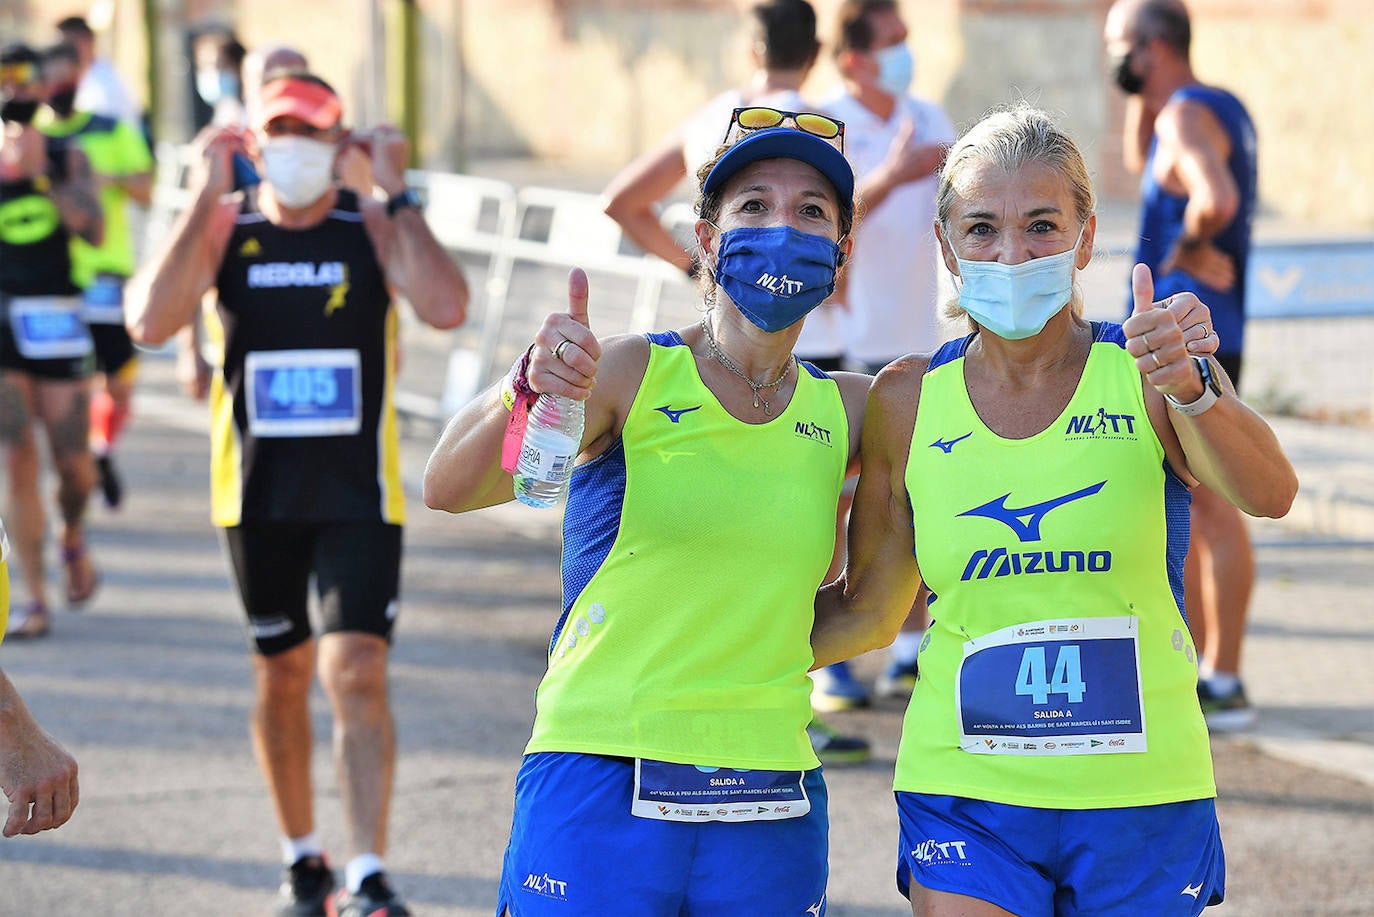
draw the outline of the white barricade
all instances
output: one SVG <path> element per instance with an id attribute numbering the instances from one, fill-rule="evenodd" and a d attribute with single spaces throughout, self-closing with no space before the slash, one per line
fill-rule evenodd
<path id="1" fill-rule="evenodd" d="M 582 267 L 592 276 L 591 318 L 599 336 L 680 326 L 695 320 L 696 298 L 678 269 L 636 249 L 603 211 L 599 196 L 542 188 L 517 189 L 501 181 L 450 173 L 410 171 L 406 178 L 425 200 L 425 217 L 439 242 L 462 263 L 470 284 L 469 321 L 453 332 L 438 332 L 407 320 L 407 337 L 430 333 L 447 335 L 435 350 L 446 350 L 446 368 L 422 364 L 431 348 L 419 347 L 405 355 L 396 408 L 408 417 L 439 423 L 496 377 L 527 344 L 545 313 L 566 308 L 566 281 L 544 285 L 539 292 L 523 298 L 519 310 L 509 306 L 516 266 L 527 266 L 534 282 L 539 269 Z M 145 235 L 145 251 L 153 251 L 192 198 L 187 183 L 195 155 L 192 147 L 158 144 L 154 198 Z M 687 245 L 695 216 L 681 203 L 664 211 L 665 224 Z M 426 392 L 436 378 L 443 383 Z M 615 295 L 617 286 L 630 295 Z"/>

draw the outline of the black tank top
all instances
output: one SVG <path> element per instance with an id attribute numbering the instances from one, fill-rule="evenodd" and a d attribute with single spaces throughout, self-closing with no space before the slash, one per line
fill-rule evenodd
<path id="1" fill-rule="evenodd" d="M 382 271 L 353 192 L 339 190 L 337 203 L 320 225 L 299 231 L 275 226 L 258 211 L 252 193 L 245 198 L 216 280 L 224 356 L 221 377 L 214 393 L 212 484 L 215 522 L 225 526 L 253 520 L 402 522 L 396 426 L 391 400 L 396 319 Z"/>
<path id="2" fill-rule="evenodd" d="M 70 238 L 54 202 L 41 188 L 49 188 L 53 180 L 64 176 L 67 138 L 46 138 L 48 158 L 48 174 L 39 180 L 25 179 L 0 183 L 0 293 L 19 296 L 74 295 L 80 292 L 71 279 Z"/>

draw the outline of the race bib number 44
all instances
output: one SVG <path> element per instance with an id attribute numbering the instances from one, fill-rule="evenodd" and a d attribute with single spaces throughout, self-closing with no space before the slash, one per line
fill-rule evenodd
<path id="1" fill-rule="evenodd" d="M 973 754 L 1068 755 L 1147 751 L 1138 646 L 1138 619 L 1132 616 L 1038 621 L 1009 627 L 966 642 L 956 684 L 956 700 L 963 750 Z"/>
<path id="2" fill-rule="evenodd" d="M 361 430 L 361 372 L 359 351 L 349 349 L 319 349 L 315 350 L 259 351 L 248 354 L 245 361 L 246 401 L 250 433 L 258 437 L 313 437 L 355 435 Z"/>

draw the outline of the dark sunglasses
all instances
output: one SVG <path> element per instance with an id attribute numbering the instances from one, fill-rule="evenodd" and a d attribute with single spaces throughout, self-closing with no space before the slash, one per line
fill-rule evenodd
<path id="1" fill-rule="evenodd" d="M 759 106 L 734 108 L 724 141 L 725 146 L 732 145 L 748 132 L 783 126 L 802 131 L 825 140 L 842 153 L 843 149 L 844 122 L 813 112 L 794 112 Z"/>

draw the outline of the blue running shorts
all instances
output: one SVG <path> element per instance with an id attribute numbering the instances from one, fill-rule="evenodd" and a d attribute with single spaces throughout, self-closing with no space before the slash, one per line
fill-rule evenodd
<path id="1" fill-rule="evenodd" d="M 1223 900 L 1225 879 L 1224 859 L 1214 799 L 1135 807 L 1075 810 L 1031 808 L 957 797 L 896 792 L 901 835 L 896 880 L 903 895 L 910 896 L 909 879 L 928 889 L 980 898 L 1022 917 L 1140 917 L 1190 917 Z"/>
<path id="2" fill-rule="evenodd" d="M 806 773 L 803 783 L 812 805 L 809 814 L 791 819 L 737 823 L 690 823 L 659 821 L 631 815 L 635 765 L 628 759 L 571 753 L 544 752 L 526 755 L 517 774 L 513 826 L 504 859 L 497 914 L 513 917 L 634 915 L 638 917 L 737 917 L 748 914 L 824 915 L 828 867 L 827 793 L 820 767 Z"/>

